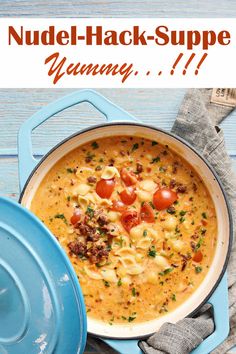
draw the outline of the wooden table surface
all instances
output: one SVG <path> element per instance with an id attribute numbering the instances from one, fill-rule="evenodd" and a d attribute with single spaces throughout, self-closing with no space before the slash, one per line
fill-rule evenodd
<path id="1" fill-rule="evenodd" d="M 60 0 L 56 1 L 50 0 L 27 1 L 17 0 L 0 0 L 0 17 L 138 17 L 236 17 L 236 1 L 228 0 L 192 0 L 184 1 L 162 0 L 156 1 L 140 0 L 132 1 L 123 0 L 119 1 L 83 0 Z M 62 89 L 24 89 L 12 90 L 0 89 L 0 195 L 9 196 L 16 200 L 19 194 L 17 156 L 17 132 L 21 124 L 35 112 L 45 105 L 73 91 Z M 185 92 L 184 89 L 102 89 L 98 91 L 143 121 L 164 129 L 170 130 Z M 84 103 L 78 107 L 74 107 L 54 117 L 34 132 L 33 139 L 34 153 L 39 157 L 63 138 L 87 126 L 104 121 L 103 117 L 87 104 Z M 236 112 L 233 112 L 222 124 L 228 151 L 232 157 L 236 172 Z"/>

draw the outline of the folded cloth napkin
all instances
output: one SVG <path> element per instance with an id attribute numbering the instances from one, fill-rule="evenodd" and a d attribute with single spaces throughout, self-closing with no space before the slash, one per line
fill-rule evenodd
<path id="1" fill-rule="evenodd" d="M 211 102 L 212 89 L 192 89 L 187 91 L 181 106 L 176 120 L 172 129 L 172 132 L 186 140 L 208 160 L 215 170 L 223 183 L 228 199 L 231 205 L 233 216 L 234 224 L 234 235 L 236 232 L 236 178 L 233 172 L 231 160 L 226 151 L 224 140 L 223 133 L 217 125 L 235 108 Z M 188 354 L 201 343 L 203 339 L 210 335 L 214 329 L 214 323 L 208 306 L 204 305 L 195 318 L 186 318 L 180 321 L 176 324 L 166 323 L 161 327 L 159 331 L 150 337 L 145 341 L 140 341 L 139 346 L 145 354 Z M 234 243 L 228 268 L 228 273 L 230 328 L 230 332 L 229 336 L 224 343 L 214 350 L 213 354 L 221 354 L 226 353 L 232 346 L 236 344 L 236 241 L 234 236 Z M 111 354 L 117 353 L 112 349 L 108 347 L 101 341 L 88 336 L 88 342 L 98 353 Z"/>

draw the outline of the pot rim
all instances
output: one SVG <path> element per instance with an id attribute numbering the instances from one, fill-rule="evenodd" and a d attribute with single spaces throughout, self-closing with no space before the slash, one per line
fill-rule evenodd
<path id="1" fill-rule="evenodd" d="M 94 125 L 90 127 L 82 129 L 75 133 L 69 136 L 58 143 L 45 154 L 34 168 L 27 179 L 23 188 L 20 194 L 18 203 L 21 203 L 25 192 L 30 181 L 33 176 L 38 169 L 51 154 L 58 148 L 71 139 L 76 137 L 84 133 L 101 128 L 109 126 L 123 125 L 136 126 L 142 126 L 146 128 L 152 129 L 156 131 L 167 135 L 177 140 L 190 149 L 202 160 L 211 172 L 216 180 L 221 190 L 226 206 L 229 225 L 229 240 L 227 252 L 222 270 L 217 280 L 208 294 L 196 308 L 185 317 L 190 317 L 195 315 L 198 311 L 209 299 L 213 294 L 218 286 L 224 275 L 228 264 L 232 247 L 233 237 L 233 222 L 231 209 L 229 203 L 227 199 L 226 193 L 218 175 L 208 161 L 192 146 L 186 141 L 182 138 L 172 133 L 156 127 L 152 125 L 136 122 L 128 122 L 118 121 L 116 122 L 109 122 L 101 124 Z M 126 339 L 139 339 L 148 337 L 154 333 L 155 332 L 142 336 L 119 337 L 112 337 L 108 335 L 99 335 L 99 337 L 104 338 L 114 338 L 117 340 Z M 98 336 L 92 332 L 87 332 L 94 336 Z"/>

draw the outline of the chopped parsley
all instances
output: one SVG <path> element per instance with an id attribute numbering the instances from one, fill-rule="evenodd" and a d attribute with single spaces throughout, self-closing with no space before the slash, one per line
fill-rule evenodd
<path id="1" fill-rule="evenodd" d="M 94 214 L 94 209 L 92 207 L 88 206 L 86 212 L 86 213 L 90 218 L 91 220 L 93 218 Z"/>
<path id="2" fill-rule="evenodd" d="M 95 141 L 91 143 L 92 148 L 95 149 L 99 148 L 99 146 L 97 142 Z"/>
<path id="3" fill-rule="evenodd" d="M 180 219 L 179 218 L 180 223 L 182 223 L 186 220 L 182 215 Z"/>
<path id="4" fill-rule="evenodd" d="M 151 257 L 155 258 L 157 253 L 156 248 L 155 250 L 155 246 L 152 246 L 150 249 L 149 247 L 148 256 Z"/>
<path id="5" fill-rule="evenodd" d="M 155 207 L 153 203 L 151 202 L 153 201 L 149 201 L 149 205 L 154 209 L 155 209 Z"/>
<path id="6" fill-rule="evenodd" d="M 136 316 L 129 316 L 128 318 L 128 322 L 131 322 L 136 319 Z"/>
<path id="7" fill-rule="evenodd" d="M 68 168 L 66 169 L 67 173 L 74 173 L 74 169 L 70 168 Z"/>
<path id="8" fill-rule="evenodd" d="M 120 278 L 117 283 L 117 285 L 119 288 L 122 284 L 122 282 Z"/>
<path id="9" fill-rule="evenodd" d="M 160 161 L 160 157 L 158 156 L 154 158 L 153 158 L 151 162 L 151 164 L 152 164 L 156 163 Z"/>
<path id="10" fill-rule="evenodd" d="M 110 283 L 108 281 L 104 280 L 103 280 L 105 287 L 110 287 Z"/>
<path id="11" fill-rule="evenodd" d="M 176 295 L 174 294 L 173 293 L 171 297 L 172 301 L 176 301 Z"/>
<path id="12" fill-rule="evenodd" d="M 60 219 L 63 220 L 66 225 L 68 225 L 68 223 L 64 215 L 65 214 L 57 214 L 53 217 L 56 219 Z"/>
<path id="13" fill-rule="evenodd" d="M 152 141 L 152 146 L 158 145 L 158 142 L 154 141 Z"/>
<path id="14" fill-rule="evenodd" d="M 204 240 L 202 237 L 201 237 L 198 241 L 195 247 L 194 252 L 197 252 L 201 246 Z"/>
<path id="15" fill-rule="evenodd" d="M 184 216 L 187 212 L 183 210 L 182 209 L 179 213 L 180 216 Z"/>
<path id="16" fill-rule="evenodd" d="M 203 212 L 202 215 L 203 219 L 207 219 L 207 215 L 206 212 Z"/>
<path id="17" fill-rule="evenodd" d="M 67 196 L 67 201 L 69 202 L 71 200 L 71 196 Z"/>
<path id="18" fill-rule="evenodd" d="M 167 210 L 168 213 L 171 214 L 175 214 L 176 212 L 175 208 L 173 207 L 169 207 Z"/>
<path id="19" fill-rule="evenodd" d="M 132 296 L 136 296 L 136 290 L 133 286 L 132 291 Z"/>
<path id="20" fill-rule="evenodd" d="M 202 271 L 202 267 L 200 266 L 196 266 L 195 268 L 195 272 L 198 273 L 200 273 Z"/>
<path id="21" fill-rule="evenodd" d="M 173 271 L 173 268 L 168 268 L 164 270 L 165 271 L 159 272 L 159 275 L 163 276 L 168 274 Z"/>
<path id="22" fill-rule="evenodd" d="M 138 149 L 139 148 L 139 144 L 137 143 L 135 143 L 132 148 L 131 151 L 132 152 Z"/>
<path id="23" fill-rule="evenodd" d="M 144 230 L 143 233 L 143 237 L 146 237 L 147 235 L 147 230 Z"/>

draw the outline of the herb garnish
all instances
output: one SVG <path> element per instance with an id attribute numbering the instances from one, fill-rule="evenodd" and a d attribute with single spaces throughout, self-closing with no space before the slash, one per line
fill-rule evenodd
<path id="1" fill-rule="evenodd" d="M 139 148 L 139 144 L 137 143 L 135 143 L 132 148 L 131 151 L 132 152 L 138 149 Z"/>
<path id="2" fill-rule="evenodd" d="M 159 272 L 159 275 L 163 276 L 168 274 L 173 271 L 173 268 L 168 268 L 164 270 L 165 271 Z"/>
<path id="3" fill-rule="evenodd" d="M 74 173 L 74 169 L 70 168 L 68 168 L 65 170 L 69 173 Z"/>
<path id="4" fill-rule="evenodd" d="M 106 287 L 110 287 L 110 283 L 107 281 L 103 279 L 104 284 Z"/>
<path id="5" fill-rule="evenodd" d="M 95 141 L 91 143 L 92 148 L 95 149 L 99 148 L 99 146 L 97 142 Z"/>
<path id="6" fill-rule="evenodd" d="M 117 285 L 118 287 L 122 285 L 122 282 L 120 278 L 117 283 Z"/>
<path id="7" fill-rule="evenodd" d="M 156 248 L 155 250 L 155 246 L 151 246 L 151 248 L 149 248 L 148 255 L 150 257 L 151 257 L 155 258 L 157 253 Z"/>
<path id="8" fill-rule="evenodd" d="M 198 273 L 200 273 L 202 271 L 202 267 L 198 266 L 195 267 L 195 272 Z"/>
<path id="9" fill-rule="evenodd" d="M 147 230 L 144 230 L 143 233 L 143 237 L 146 237 L 147 235 Z"/>
<path id="10" fill-rule="evenodd" d="M 174 294 L 173 293 L 171 297 L 172 301 L 176 301 L 176 295 Z"/>
<path id="11" fill-rule="evenodd" d="M 68 225 L 68 223 L 64 215 L 65 214 L 56 214 L 54 217 L 54 218 L 63 220 L 66 225 Z"/>
<path id="12" fill-rule="evenodd" d="M 158 145 L 158 142 L 154 141 L 152 141 L 152 146 Z"/>
<path id="13" fill-rule="evenodd" d="M 201 246 L 204 240 L 201 236 L 197 243 L 195 247 L 194 252 L 197 252 L 198 250 Z"/>
<path id="14" fill-rule="evenodd" d="M 205 211 L 204 213 L 203 211 L 202 216 L 204 219 L 207 219 L 207 215 Z"/>
<path id="15" fill-rule="evenodd" d="M 90 218 L 91 220 L 93 218 L 94 214 L 94 209 L 92 207 L 88 206 L 86 212 L 86 213 Z"/>
<path id="16" fill-rule="evenodd" d="M 132 291 L 132 296 L 136 296 L 136 290 L 133 286 Z"/>
<path id="17" fill-rule="evenodd" d="M 154 158 L 153 158 L 151 162 L 151 164 L 152 164 L 156 163 L 160 161 L 160 157 L 158 156 Z"/>

